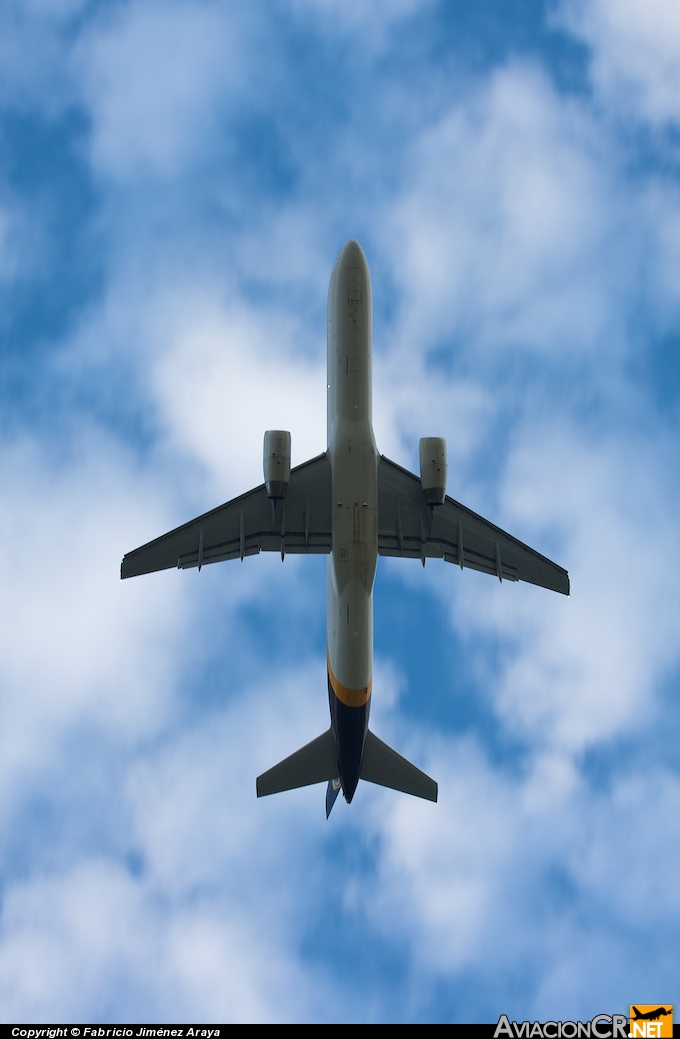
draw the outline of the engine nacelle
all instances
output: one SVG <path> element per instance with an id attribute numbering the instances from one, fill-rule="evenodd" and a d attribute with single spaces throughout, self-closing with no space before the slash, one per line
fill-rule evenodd
<path id="1" fill-rule="evenodd" d="M 447 464 L 446 443 L 444 438 L 420 438 L 419 447 L 420 469 L 421 482 L 426 503 L 430 506 L 436 506 L 444 503 L 446 494 L 447 474 Z"/>
<path id="2" fill-rule="evenodd" d="M 273 430 L 267 430 L 264 435 L 263 461 L 264 477 L 267 495 L 271 499 L 280 499 L 285 497 L 290 479 L 291 444 L 291 435 L 289 431 Z"/>

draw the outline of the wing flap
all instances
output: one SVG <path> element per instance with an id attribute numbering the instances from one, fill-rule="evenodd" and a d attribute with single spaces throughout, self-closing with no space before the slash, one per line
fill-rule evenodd
<path id="1" fill-rule="evenodd" d="M 511 581 L 525 581 L 568 595 L 571 589 L 567 571 L 448 496 L 443 505 L 431 509 L 425 504 L 420 479 L 382 456 L 378 468 L 379 505 L 378 510 L 378 548 L 381 555 L 408 558 L 437 558 Z"/>
<path id="2" fill-rule="evenodd" d="M 325 453 L 292 470 L 286 498 L 272 506 L 263 485 L 185 524 L 125 555 L 121 565 L 121 577 L 126 578 L 173 567 L 185 569 L 257 554 L 261 551 L 313 554 L 330 553 L 332 541 L 331 476 L 329 460 Z"/>

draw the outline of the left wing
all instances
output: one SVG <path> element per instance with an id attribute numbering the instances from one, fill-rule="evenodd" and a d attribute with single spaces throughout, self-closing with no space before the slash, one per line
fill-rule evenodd
<path id="1" fill-rule="evenodd" d="M 525 581 L 568 595 L 570 591 L 570 581 L 567 571 L 448 496 L 443 504 L 430 509 L 425 503 L 420 479 L 381 455 L 378 467 L 378 542 L 380 555 L 419 558 L 435 557 L 497 576 L 500 580 Z"/>
<path id="2" fill-rule="evenodd" d="M 329 553 L 331 549 L 332 529 L 331 506 L 331 467 L 325 453 L 291 470 L 286 497 L 274 504 L 267 496 L 264 484 L 125 555 L 121 565 L 121 579 L 172 567 L 189 568 L 230 559 L 241 558 L 264 551 L 280 551 L 283 559 L 286 552 L 299 553 Z"/>

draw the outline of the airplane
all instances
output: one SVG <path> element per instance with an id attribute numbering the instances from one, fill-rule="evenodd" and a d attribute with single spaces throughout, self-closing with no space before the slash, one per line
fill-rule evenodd
<path id="1" fill-rule="evenodd" d="M 635 1013 L 634 1021 L 639 1020 L 647 1020 L 652 1021 L 660 1019 L 663 1016 L 668 1016 L 672 1014 L 672 1006 L 669 1010 L 662 1006 L 656 1008 L 645 1013 L 641 1012 L 637 1007 L 632 1006 L 632 1008 Z"/>
<path id="2" fill-rule="evenodd" d="M 369 265 L 359 243 L 351 238 L 339 252 L 330 280 L 327 316 L 327 451 L 291 470 L 291 433 L 274 429 L 264 433 L 264 484 L 123 556 L 121 579 L 173 567 L 187 569 L 272 551 L 280 552 L 282 561 L 287 553 L 327 554 L 327 678 L 331 725 L 323 734 L 256 778 L 256 796 L 260 797 L 325 781 L 327 819 L 340 790 L 350 804 L 360 779 L 436 802 L 438 784 L 377 737 L 368 726 L 372 689 L 373 659 L 373 592 L 378 556 L 442 560 L 495 576 L 500 581 L 526 581 L 569 596 L 571 583 L 567 571 L 446 495 L 447 464 L 445 439 L 432 436 L 419 440 L 420 478 L 378 453 L 372 425 L 372 292 Z"/>

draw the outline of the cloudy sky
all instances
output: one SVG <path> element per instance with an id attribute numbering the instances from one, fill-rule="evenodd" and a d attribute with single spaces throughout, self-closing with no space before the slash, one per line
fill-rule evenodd
<path id="1" fill-rule="evenodd" d="M 660 999 L 680 1003 L 680 771 L 678 519 L 680 508 L 680 14 L 675 0 L 476 0 L 264 0 L 5 0 L 0 9 L 0 614 L 0 1014 L 5 1021 L 482 1021 L 589 1017 Z M 270 557 L 119 582 L 122 553 L 259 483 L 264 429 L 291 429 L 294 465 L 325 449 L 325 314 L 328 279 L 339 248 L 352 235 L 364 246 L 374 282 L 375 426 L 379 450 L 415 470 L 420 435 L 448 438 L 449 493 L 570 570 L 572 599 L 434 562 L 380 561 L 376 589 L 376 665 L 371 728 L 439 780 L 437 806 L 361 783 L 351 807 L 340 801 L 326 823 L 321 786 L 256 801 L 255 776 L 326 728 L 324 558 Z"/>

